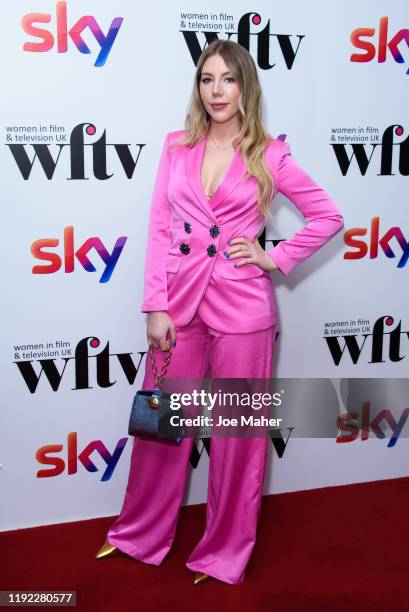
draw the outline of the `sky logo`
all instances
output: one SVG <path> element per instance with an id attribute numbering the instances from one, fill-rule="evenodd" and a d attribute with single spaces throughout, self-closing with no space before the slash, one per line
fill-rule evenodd
<path id="1" fill-rule="evenodd" d="M 336 443 L 344 443 L 351 442 L 359 438 L 363 441 L 367 440 L 371 429 L 378 439 L 386 439 L 385 430 L 388 425 L 392 434 L 386 447 L 391 448 L 395 446 L 408 419 L 409 413 L 409 408 L 405 408 L 402 412 L 398 420 L 396 420 L 389 409 L 382 409 L 372 420 L 370 414 L 370 402 L 368 401 L 363 403 L 362 408 L 361 415 L 356 412 L 346 413 L 338 417 L 337 421 L 337 425 L 341 432 L 336 439 Z M 381 425 L 387 425 L 384 429 Z"/>
<path id="2" fill-rule="evenodd" d="M 37 259 L 50 262 L 46 264 L 32 266 L 32 274 L 49 274 L 57 272 L 64 265 L 64 271 L 67 273 L 74 272 L 76 258 L 87 272 L 97 272 L 96 268 L 88 257 L 89 252 L 93 249 L 97 252 L 103 262 L 105 267 L 99 281 L 101 283 L 105 283 L 109 281 L 124 247 L 127 237 L 123 236 L 118 238 L 111 253 L 107 249 L 102 241 L 99 237 L 94 237 L 88 238 L 76 251 L 74 248 L 74 230 L 73 226 L 68 226 L 64 228 L 63 252 L 63 257 L 54 252 L 45 249 L 59 246 L 60 240 L 56 238 L 44 238 L 34 241 L 31 246 L 31 253 Z"/>
<path id="3" fill-rule="evenodd" d="M 65 449 L 63 444 L 48 444 L 38 449 L 35 454 L 36 461 L 44 466 L 50 466 L 37 471 L 37 477 L 40 478 L 58 476 L 66 471 L 67 475 L 73 475 L 78 472 L 78 462 L 89 472 L 98 472 L 99 468 L 95 464 L 91 458 L 92 453 L 98 454 L 106 463 L 106 467 L 101 477 L 101 481 L 108 481 L 111 477 L 121 456 L 128 439 L 126 437 L 119 439 L 112 454 L 101 440 L 92 440 L 80 453 L 78 447 L 77 432 L 70 432 L 67 436 L 67 443 Z M 64 449 L 66 452 L 66 458 L 59 456 Z"/>
<path id="4" fill-rule="evenodd" d="M 380 230 L 380 217 L 372 217 L 370 225 L 368 240 L 359 239 L 360 235 L 365 238 L 368 234 L 367 228 L 352 228 L 346 231 L 344 235 L 344 241 L 347 246 L 357 250 L 347 251 L 344 254 L 344 259 L 351 260 L 361 259 L 368 255 L 370 259 L 374 259 L 378 257 L 380 247 L 387 258 L 398 260 L 397 264 L 397 268 L 404 268 L 409 258 L 409 244 L 400 227 L 396 226 L 389 228 L 382 236 Z M 401 252 L 399 251 L 400 246 Z"/>
<path id="5" fill-rule="evenodd" d="M 386 61 L 388 48 L 396 63 L 406 63 L 398 47 L 403 39 L 409 48 L 409 29 L 405 28 L 400 30 L 388 41 L 388 17 L 384 16 L 380 18 L 377 45 L 364 39 L 373 37 L 376 31 L 375 28 L 358 28 L 352 31 L 350 38 L 353 46 L 364 51 L 364 53 L 353 53 L 350 57 L 350 61 L 355 62 L 369 62 L 373 60 L 377 54 L 377 59 L 378 63 L 382 63 Z M 409 68 L 405 73 L 409 75 Z"/>
<path id="6" fill-rule="evenodd" d="M 83 16 L 68 30 L 67 7 L 67 1 L 61 1 L 56 3 L 56 39 L 48 29 L 38 27 L 34 24 L 50 23 L 52 16 L 48 13 L 31 13 L 27 14 L 22 18 L 21 23 L 23 29 L 27 34 L 36 38 L 40 39 L 40 42 L 25 42 L 23 46 L 23 50 L 29 52 L 46 52 L 52 49 L 56 43 L 58 53 L 66 53 L 68 50 L 68 39 L 70 38 L 79 51 L 84 54 L 90 54 L 91 51 L 82 37 L 83 32 L 87 27 L 91 31 L 100 47 L 100 51 L 96 59 L 94 66 L 99 67 L 104 66 L 118 33 L 120 27 L 123 21 L 123 17 L 118 17 L 114 18 L 110 26 L 106 35 L 105 35 L 94 17 L 90 15 Z"/>

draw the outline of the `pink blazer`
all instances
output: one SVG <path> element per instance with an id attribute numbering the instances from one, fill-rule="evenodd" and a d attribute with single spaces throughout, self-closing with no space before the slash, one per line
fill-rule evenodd
<path id="1" fill-rule="evenodd" d="M 245 180 L 246 166 L 238 149 L 226 173 L 209 203 L 201 186 L 200 173 L 205 147 L 205 136 L 193 147 L 177 145 L 168 149 L 169 144 L 182 134 L 183 129 L 166 134 L 156 176 L 151 205 L 145 265 L 143 302 L 140 312 L 167 311 L 177 326 L 185 326 L 190 322 L 199 307 L 203 320 L 216 330 L 224 332 L 248 332 L 266 328 L 277 322 L 277 307 L 270 273 L 264 271 L 255 264 L 245 264 L 238 268 L 233 267 L 238 258 L 228 260 L 223 254 L 229 240 L 241 236 L 254 240 L 263 230 L 265 222 L 257 213 L 257 182 L 253 176 Z M 289 240 L 283 241 L 267 252 L 273 258 L 282 274 L 286 275 L 330 240 L 344 225 L 342 215 L 331 198 L 292 158 L 289 144 L 272 138 L 265 150 L 265 158 L 275 178 L 275 193 L 280 192 L 290 199 L 301 212 L 308 223 Z"/>

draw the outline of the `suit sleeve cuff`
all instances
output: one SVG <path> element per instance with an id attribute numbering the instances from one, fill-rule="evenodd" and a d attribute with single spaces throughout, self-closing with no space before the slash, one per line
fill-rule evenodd
<path id="1" fill-rule="evenodd" d="M 142 304 L 140 311 L 142 313 L 146 313 L 160 311 L 164 311 L 168 312 L 168 303 L 166 302 L 159 302 L 154 304 L 150 304 L 146 303 Z"/>
<path id="2" fill-rule="evenodd" d="M 279 271 L 284 275 L 288 275 L 292 268 L 288 262 L 288 258 L 284 255 L 279 247 L 283 243 L 279 243 L 278 245 L 269 251 L 267 253 L 277 266 Z"/>

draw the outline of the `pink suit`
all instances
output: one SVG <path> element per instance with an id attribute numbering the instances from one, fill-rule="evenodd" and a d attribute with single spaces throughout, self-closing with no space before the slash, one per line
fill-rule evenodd
<path id="1" fill-rule="evenodd" d="M 200 170 L 205 148 L 205 137 L 192 148 L 177 146 L 168 150 L 168 145 L 182 134 L 181 130 L 167 134 L 161 155 L 152 202 L 145 268 L 145 285 L 142 312 L 167 310 L 176 325 L 183 326 L 188 324 L 200 305 L 200 314 L 209 325 L 220 331 L 231 332 L 249 332 L 269 327 L 277 322 L 277 308 L 270 275 L 254 264 L 247 264 L 235 269 L 234 264 L 238 259 L 226 259 L 223 253 L 230 239 L 241 236 L 253 240 L 262 232 L 264 221 L 258 216 L 256 194 L 257 186 L 255 177 L 245 180 L 246 167 L 238 149 L 230 166 L 209 204 L 203 191 L 200 180 Z M 268 252 L 285 276 L 321 247 L 343 227 L 343 218 L 334 202 L 300 167 L 291 157 L 289 144 L 277 140 L 271 140 L 265 151 L 265 158 L 275 178 L 275 189 L 289 198 L 308 220 L 308 224 L 289 240 L 280 243 Z"/>
<path id="2" fill-rule="evenodd" d="M 200 172 L 205 146 L 205 138 L 190 149 L 184 146 L 167 149 L 168 145 L 183 132 L 178 130 L 166 136 L 158 169 L 151 206 L 142 312 L 166 310 L 176 325 L 177 345 L 174 349 L 166 377 L 200 379 L 209 374 L 213 378 L 271 378 L 277 309 L 270 275 L 251 263 L 238 268 L 222 254 L 231 238 L 243 236 L 252 240 L 261 233 L 264 224 L 257 214 L 255 178 L 244 179 L 246 168 L 238 150 L 225 176 L 209 203 L 200 184 Z M 268 435 L 258 438 L 228 438 L 212 436 L 211 445 L 206 523 L 203 535 L 185 563 L 189 569 L 204 572 L 230 584 L 243 582 L 246 567 L 254 546 L 261 505 L 269 439 Z M 133 446 L 128 483 L 121 512 L 107 533 L 107 541 L 138 560 L 159 566 L 172 546 L 185 489 L 193 438 L 184 438 L 179 446 L 136 437 Z M 266 148 L 265 157 L 274 175 L 276 190 L 290 198 L 308 220 L 308 224 L 291 239 L 280 243 L 268 252 L 283 274 L 287 274 L 322 246 L 343 227 L 343 218 L 333 201 L 291 158 L 289 145 L 273 139 Z M 151 366 L 147 363 L 142 389 L 154 389 Z M 167 353 L 156 348 L 156 359 L 159 369 Z"/>

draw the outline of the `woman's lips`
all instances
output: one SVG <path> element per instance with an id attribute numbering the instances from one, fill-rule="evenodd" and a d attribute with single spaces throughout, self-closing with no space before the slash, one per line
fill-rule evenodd
<path id="1" fill-rule="evenodd" d="M 227 103 L 221 103 L 219 104 L 211 104 L 212 108 L 215 110 L 223 110 L 227 105 Z"/>

